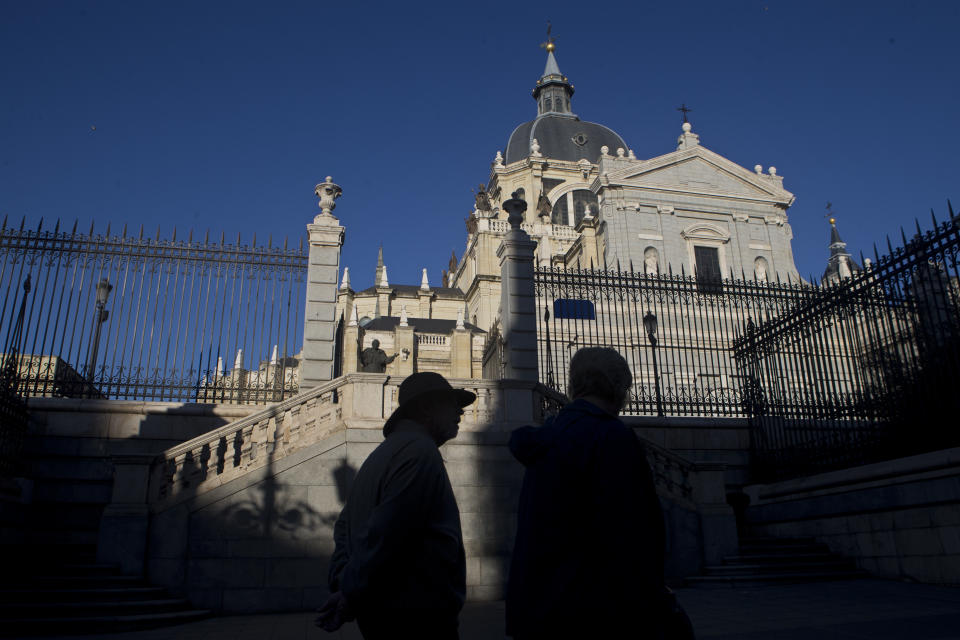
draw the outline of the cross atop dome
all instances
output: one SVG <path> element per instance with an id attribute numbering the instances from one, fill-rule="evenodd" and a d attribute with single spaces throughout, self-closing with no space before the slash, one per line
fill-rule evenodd
<path id="1" fill-rule="evenodd" d="M 551 34 L 552 30 L 552 25 L 550 21 L 547 22 L 547 40 L 539 46 L 551 53 L 555 50 L 555 45 L 554 38 Z"/>
<path id="2" fill-rule="evenodd" d="M 570 99 L 574 92 L 574 87 L 559 69 L 554 53 L 556 47 L 553 36 L 551 34 L 552 26 L 548 21 L 547 40 L 539 46 L 547 51 L 547 58 L 544 71 L 533 90 L 532 94 L 538 103 L 538 117 L 549 113 L 560 114 L 572 114 L 571 110 Z"/>

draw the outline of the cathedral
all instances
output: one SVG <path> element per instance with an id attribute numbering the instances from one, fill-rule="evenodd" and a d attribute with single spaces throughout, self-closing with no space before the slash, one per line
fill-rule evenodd
<path id="1" fill-rule="evenodd" d="M 340 287 L 338 314 L 347 325 L 369 329 L 357 342 L 363 348 L 376 336 L 388 353 L 393 347 L 401 356 L 387 373 L 403 374 L 413 371 L 399 346 L 393 344 L 392 327 L 413 325 L 416 334 L 467 331 L 471 348 L 459 358 L 473 361 L 454 368 L 459 372 L 478 376 L 484 334 L 496 324 L 501 296 L 498 250 L 509 226 L 502 204 L 514 194 L 528 204 L 521 227 L 536 243 L 536 266 L 560 269 L 619 269 L 651 274 L 685 273 L 706 281 L 732 277 L 761 281 L 800 281 L 791 248 L 792 233 L 786 212 L 794 200 L 775 167 L 746 169 L 703 146 L 685 114 L 675 149 L 651 158 L 638 157 L 631 145 L 610 127 L 582 120 L 574 111 L 574 84 L 560 71 L 553 42 L 546 43 L 546 65 L 532 91 L 537 117 L 516 126 L 491 164 L 488 178 L 476 193 L 474 209 L 466 220 L 466 247 L 460 259 L 453 256 L 442 278 L 442 287 L 430 288 L 426 272 L 420 285 L 390 285 L 381 255 L 373 287 L 355 293 L 346 275 Z M 454 373 L 452 352 L 449 366 L 440 366 L 438 359 L 431 368 L 450 375 Z M 353 365 L 347 348 L 344 371 Z"/>

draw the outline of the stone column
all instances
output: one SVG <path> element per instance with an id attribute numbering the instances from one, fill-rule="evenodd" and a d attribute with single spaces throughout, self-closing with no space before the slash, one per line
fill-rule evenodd
<path id="1" fill-rule="evenodd" d="M 344 241 L 345 230 L 332 214 L 336 200 L 343 192 L 328 175 L 325 182 L 317 185 L 315 191 L 320 199 L 319 205 L 322 211 L 307 228 L 309 237 L 309 260 L 303 347 L 300 386 L 301 390 L 313 387 L 332 379 L 334 370 L 337 288 L 340 252 Z"/>
<path id="2" fill-rule="evenodd" d="M 497 253 L 500 262 L 501 276 L 501 331 L 504 341 L 504 378 L 536 381 L 538 377 L 536 331 L 536 316 L 535 293 L 533 275 L 536 244 L 521 227 L 527 203 L 514 195 L 502 205 L 508 211 L 511 230 L 507 232 Z"/>
<path id="3" fill-rule="evenodd" d="M 148 525 L 149 517 L 147 499 L 150 465 L 154 455 L 130 455 L 126 456 L 114 456 L 112 460 L 114 468 L 111 502 L 104 509 L 100 522 L 97 547 L 97 562 L 119 566 L 122 573 L 129 575 L 144 575 L 147 547 Z"/>

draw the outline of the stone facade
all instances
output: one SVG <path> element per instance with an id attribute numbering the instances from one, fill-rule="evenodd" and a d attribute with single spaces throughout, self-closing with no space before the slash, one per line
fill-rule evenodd
<path id="1" fill-rule="evenodd" d="M 697 246 L 716 256 L 716 266 L 721 276 L 766 280 L 799 280 L 791 249 L 792 232 L 785 214 L 795 197 L 783 188 L 783 179 L 772 166 L 765 173 L 760 165 L 749 171 L 701 145 L 689 122 L 684 123 L 674 151 L 648 159 L 640 159 L 617 134 L 600 125 L 580 121 L 569 109 L 573 88 L 559 70 L 551 50 L 546 69 L 537 86 L 556 93 L 565 87 L 568 94 L 565 102 L 555 96 L 545 111 L 544 94 L 538 100 L 538 119 L 520 126 L 511 137 L 506 160 L 499 151 L 491 167 L 489 179 L 467 223 L 466 249 L 451 275 L 451 284 L 465 293 L 468 315 L 477 326 L 488 330 L 498 317 L 500 278 L 497 251 L 509 229 L 503 204 L 514 192 L 528 203 L 521 227 L 536 243 L 536 265 L 543 267 L 580 268 L 615 268 L 692 274 L 705 267 L 697 265 Z M 517 141 L 519 134 L 529 131 L 534 137 L 526 147 Z M 624 146 L 594 148 L 601 141 Z"/>

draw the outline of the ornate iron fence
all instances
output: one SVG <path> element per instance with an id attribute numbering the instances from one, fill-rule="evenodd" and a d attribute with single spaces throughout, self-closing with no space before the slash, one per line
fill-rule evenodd
<path id="1" fill-rule="evenodd" d="M 741 279 L 709 280 L 681 274 L 639 274 L 631 271 L 583 269 L 571 270 L 544 268 L 535 269 L 538 323 L 538 356 L 541 382 L 566 393 L 569 360 L 577 349 L 587 346 L 613 347 L 625 357 L 634 374 L 634 384 L 625 413 L 636 415 L 715 416 L 746 416 L 745 402 L 750 400 L 750 385 L 732 359 L 731 343 L 750 319 L 755 322 L 778 315 L 816 295 L 817 288 L 801 283 L 783 283 Z"/>
<path id="2" fill-rule="evenodd" d="M 742 378 L 751 381 L 752 460 L 757 481 L 789 478 L 960 445 L 960 432 L 953 426 L 960 411 L 956 382 L 960 377 L 960 293 L 957 264 L 960 247 L 960 221 L 950 209 L 950 220 L 924 233 L 917 224 L 916 235 L 895 249 L 888 242 L 889 254 L 866 262 L 865 270 L 811 295 L 794 309 L 777 318 L 749 326 L 733 347 Z"/>
<path id="3" fill-rule="evenodd" d="M 104 234 L 60 230 L 59 221 L 52 230 L 7 227 L 5 219 L 0 231 L 0 285 L 6 292 L 0 305 L 0 336 L 9 331 L 14 319 L 10 311 L 20 282 L 31 276 L 35 292 L 26 308 L 17 367 L 17 393 L 22 396 L 46 396 L 246 403 L 273 403 L 298 391 L 299 368 L 296 354 L 301 344 L 307 256 L 302 240 L 297 248 L 257 245 L 255 235 L 251 246 L 213 240 L 177 239 L 175 229 L 171 240 L 144 236 L 142 226 L 138 234 L 111 235 L 109 226 Z"/>
<path id="4" fill-rule="evenodd" d="M 0 363 L 0 431 L 0 478 L 7 478 L 17 476 L 21 469 L 21 453 L 28 426 L 28 414 L 25 402 L 18 394 L 21 344 L 23 335 L 23 321 L 28 297 L 31 290 L 30 276 L 28 275 L 23 284 L 23 294 L 18 306 L 15 298 L 11 309 L 14 315 L 6 333 L 5 352 Z"/>

